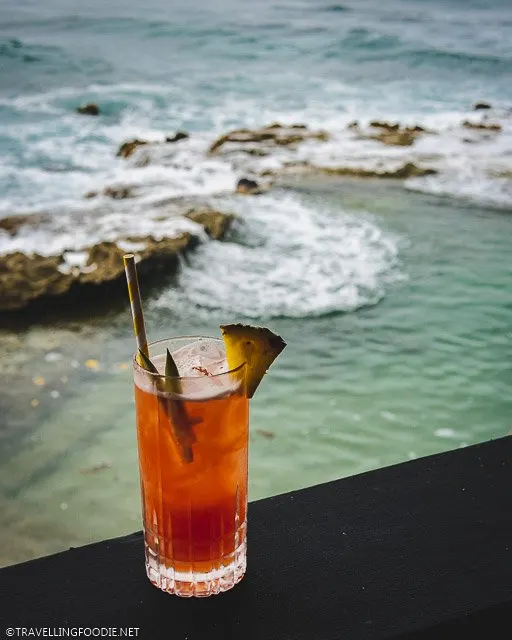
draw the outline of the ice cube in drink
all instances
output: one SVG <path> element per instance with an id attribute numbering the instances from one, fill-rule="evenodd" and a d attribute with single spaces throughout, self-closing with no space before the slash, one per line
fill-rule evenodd
<path id="1" fill-rule="evenodd" d="M 182 346 L 172 353 L 175 362 L 182 377 L 192 377 L 202 375 L 215 375 L 223 373 L 227 371 L 227 363 L 225 349 L 222 343 L 218 340 L 205 338 L 207 339 L 199 339 L 189 344 Z"/>

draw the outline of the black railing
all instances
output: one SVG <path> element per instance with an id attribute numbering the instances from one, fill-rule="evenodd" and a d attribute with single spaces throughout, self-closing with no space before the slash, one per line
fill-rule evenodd
<path id="1" fill-rule="evenodd" d="M 248 575 L 231 592 L 203 600 L 184 600 L 160 592 L 148 582 L 143 565 L 143 541 L 140 533 L 83 547 L 0 570 L 0 638 L 7 628 L 49 628 L 56 633 L 62 628 L 137 627 L 138 638 L 179 640 L 218 639 L 263 640 L 338 640 L 396 638 L 512 638 L 512 436 L 493 441 L 421 459 L 251 503 L 249 511 Z"/>

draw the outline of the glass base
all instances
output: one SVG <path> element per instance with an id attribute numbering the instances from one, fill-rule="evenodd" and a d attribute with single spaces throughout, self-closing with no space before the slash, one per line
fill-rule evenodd
<path id="1" fill-rule="evenodd" d="M 145 542 L 146 572 L 151 583 L 158 588 L 168 593 L 183 597 L 206 597 L 224 592 L 234 587 L 244 576 L 246 569 L 246 543 L 245 539 L 234 552 L 218 561 L 218 568 L 208 572 L 192 571 L 181 571 L 165 565 L 160 561 L 160 557 Z"/>

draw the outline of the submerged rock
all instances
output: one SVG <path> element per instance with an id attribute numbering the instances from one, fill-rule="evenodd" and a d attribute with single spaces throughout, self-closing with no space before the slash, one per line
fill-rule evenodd
<path id="1" fill-rule="evenodd" d="M 27 214 L 25 215 L 13 215 L 0 219 L 0 230 L 6 231 L 10 236 L 14 236 L 19 232 L 22 227 L 28 227 L 37 228 L 43 223 L 49 220 L 48 216 L 44 214 Z"/>
<path id="2" fill-rule="evenodd" d="M 88 103 L 88 104 L 77 107 L 76 110 L 77 113 L 85 115 L 96 116 L 100 115 L 100 110 L 97 104 L 93 103 Z"/>
<path id="3" fill-rule="evenodd" d="M 304 125 L 298 125 L 284 126 L 278 123 L 274 123 L 260 129 L 253 130 L 244 128 L 231 131 L 221 136 L 210 146 L 209 151 L 210 154 L 218 153 L 221 148 L 228 143 L 232 143 L 238 145 L 238 150 L 245 151 L 250 147 L 244 147 L 244 145 L 258 144 L 262 143 L 268 147 L 291 146 L 309 140 L 327 141 L 329 135 L 324 131 L 311 131 Z"/>
<path id="4" fill-rule="evenodd" d="M 246 178 L 243 178 L 238 181 L 236 188 L 236 192 L 240 194 L 247 195 L 254 195 L 262 193 L 262 190 L 259 184 L 254 180 Z"/>
<path id="5" fill-rule="evenodd" d="M 135 160 L 133 161 L 132 166 L 139 168 L 142 168 L 148 166 L 151 162 L 151 158 L 150 154 L 145 152 L 142 152 L 138 154 Z"/>

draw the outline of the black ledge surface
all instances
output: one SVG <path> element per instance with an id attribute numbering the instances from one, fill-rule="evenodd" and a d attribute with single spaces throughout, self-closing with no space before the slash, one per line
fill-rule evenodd
<path id="1" fill-rule="evenodd" d="M 148 583 L 143 566 L 143 541 L 140 533 L 71 550 L 0 570 L 0 638 L 6 627 L 138 626 L 138 638 L 157 640 L 237 639 L 246 640 L 316 640 L 406 638 L 512 638 L 512 437 L 508 436 L 470 447 L 428 457 L 251 503 L 249 510 L 249 565 L 245 579 L 232 592 L 205 599 L 184 600 L 162 593 Z"/>

